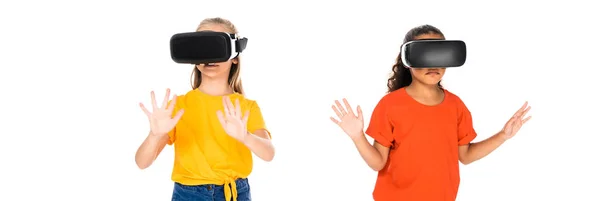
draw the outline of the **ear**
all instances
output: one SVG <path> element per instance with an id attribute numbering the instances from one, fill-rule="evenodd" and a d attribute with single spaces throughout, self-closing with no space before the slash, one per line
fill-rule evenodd
<path id="1" fill-rule="evenodd" d="M 233 59 L 232 60 L 233 65 L 234 64 L 238 64 L 239 61 L 237 57 Z"/>

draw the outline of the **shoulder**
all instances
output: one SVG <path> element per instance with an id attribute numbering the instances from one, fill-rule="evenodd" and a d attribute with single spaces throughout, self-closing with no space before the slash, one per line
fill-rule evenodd
<path id="1" fill-rule="evenodd" d="M 390 92 L 384 95 L 379 101 L 378 105 L 383 106 L 396 105 L 405 103 L 411 99 L 408 98 L 410 98 L 404 90 L 404 88 L 400 88 L 400 89 Z"/>
<path id="2" fill-rule="evenodd" d="M 444 89 L 446 95 L 449 100 L 457 101 L 461 101 L 462 102 L 461 98 L 458 95 L 451 91 L 446 89 Z"/>
<path id="3" fill-rule="evenodd" d="M 467 108 L 463 100 L 456 94 L 446 89 L 444 89 L 446 93 L 446 99 L 447 99 L 449 103 L 451 103 L 455 106 L 460 109 L 467 109 Z"/>
<path id="4" fill-rule="evenodd" d="M 169 101 L 169 105 L 174 99 L 176 102 L 176 107 L 182 108 L 180 107 L 185 107 L 186 98 L 187 99 L 188 99 L 193 96 L 193 90 L 191 90 L 185 93 L 186 94 L 177 95 L 175 98 L 171 97 Z"/>
<path id="5" fill-rule="evenodd" d="M 248 108 L 257 108 L 258 106 L 257 100 L 249 98 L 247 96 L 240 94 L 237 93 L 231 96 L 232 100 L 238 99 L 241 102 L 239 103 L 243 106 L 245 106 Z"/>

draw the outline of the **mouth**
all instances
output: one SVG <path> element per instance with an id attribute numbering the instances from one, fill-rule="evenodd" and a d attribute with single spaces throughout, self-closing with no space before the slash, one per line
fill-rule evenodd
<path id="1" fill-rule="evenodd" d="M 432 72 L 427 72 L 426 75 L 440 75 L 440 73 L 439 72 L 431 71 Z"/>
<path id="2" fill-rule="evenodd" d="M 203 65 L 205 66 L 203 67 L 208 68 L 212 68 L 217 67 L 219 66 L 215 63 L 208 63 Z"/>

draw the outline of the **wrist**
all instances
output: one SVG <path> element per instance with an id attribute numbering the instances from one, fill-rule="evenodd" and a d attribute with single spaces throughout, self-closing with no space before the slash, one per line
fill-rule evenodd
<path id="1" fill-rule="evenodd" d="M 243 135 L 243 136 L 240 140 L 241 143 L 247 146 L 249 142 L 250 140 L 251 142 L 252 134 L 248 131 L 247 130 L 245 135 Z"/>
<path id="2" fill-rule="evenodd" d="M 151 140 L 153 142 L 160 141 L 161 139 L 162 138 L 168 134 L 169 133 L 159 134 L 150 133 L 148 137 L 150 141 Z"/>
<path id="3" fill-rule="evenodd" d="M 503 130 L 499 132 L 494 136 L 498 139 L 503 142 L 507 140 L 508 140 L 508 138 L 505 132 L 505 130 L 504 132 Z"/>
<path id="4" fill-rule="evenodd" d="M 366 138 L 363 132 L 360 132 L 354 135 L 351 135 L 354 137 L 351 137 L 351 140 L 355 143 L 357 143 L 361 141 L 366 140 Z"/>

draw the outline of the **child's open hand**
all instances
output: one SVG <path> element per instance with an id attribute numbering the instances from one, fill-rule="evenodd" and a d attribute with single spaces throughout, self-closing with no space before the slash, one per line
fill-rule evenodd
<path id="1" fill-rule="evenodd" d="M 240 103 L 238 98 L 236 101 L 235 107 L 232 103 L 229 97 L 225 96 L 223 98 L 224 112 L 220 111 L 217 111 L 217 116 L 220 122 L 226 133 L 240 142 L 244 142 L 249 133 L 247 129 L 247 124 L 249 115 L 249 111 L 246 111 L 242 117 L 242 113 Z"/>
<path id="2" fill-rule="evenodd" d="M 152 104 L 153 109 L 151 113 L 143 104 L 144 103 L 139 103 L 139 105 L 144 112 L 148 117 L 152 134 L 156 136 L 163 136 L 172 130 L 183 115 L 183 109 L 179 110 L 173 118 L 172 116 L 176 101 L 176 95 L 173 95 L 173 99 L 172 99 L 170 104 L 168 104 L 170 93 L 170 89 L 167 89 L 162 105 L 160 108 L 157 105 L 154 91 L 151 92 Z"/>
<path id="3" fill-rule="evenodd" d="M 531 119 L 531 116 L 524 118 L 526 114 L 527 114 L 531 107 L 529 105 L 528 107 L 528 102 L 525 102 L 524 104 L 512 117 L 505 125 L 502 131 L 502 133 L 505 138 L 505 139 L 509 139 L 513 137 L 520 129 L 525 123 Z"/>
<path id="4" fill-rule="evenodd" d="M 351 138 L 354 139 L 363 135 L 363 125 L 364 127 L 362 111 L 360 107 L 361 106 L 357 106 L 357 115 L 355 115 L 352 108 L 346 99 L 344 97 L 343 101 L 346 107 L 345 110 L 342 106 L 338 100 L 335 101 L 336 105 L 332 105 L 332 108 L 340 120 L 339 121 L 333 117 L 329 117 L 333 122 L 342 128 L 345 133 Z"/>

